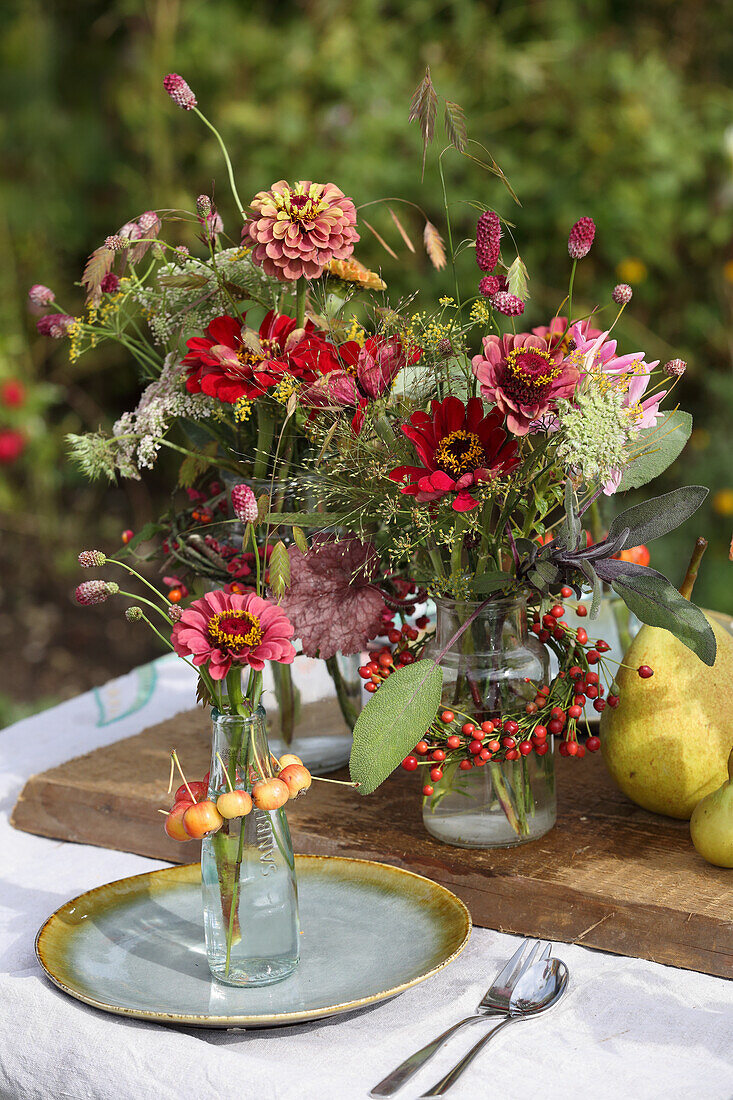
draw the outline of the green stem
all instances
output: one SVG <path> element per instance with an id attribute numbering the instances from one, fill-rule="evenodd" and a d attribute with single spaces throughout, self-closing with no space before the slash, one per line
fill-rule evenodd
<path id="1" fill-rule="evenodd" d="M 442 159 L 443 153 L 441 153 L 438 162 L 439 171 L 442 189 L 448 239 L 454 282 L 456 301 L 459 311 L 461 308 L 461 301 L 457 273 L 453 243 L 452 229 L 449 210 L 445 180 L 442 163 Z"/>
<path id="2" fill-rule="evenodd" d="M 223 140 L 219 132 L 196 106 L 192 109 L 216 137 L 222 151 L 227 168 L 230 186 L 234 198 L 241 216 L 245 220 L 244 206 L 238 194 L 235 181 L 233 169 L 229 155 Z"/>
<path id="3" fill-rule="evenodd" d="M 572 323 L 572 316 L 573 294 L 574 280 L 578 260 L 573 260 L 569 284 L 568 299 L 568 329 Z"/>
<path id="4" fill-rule="evenodd" d="M 340 670 L 337 656 L 326 658 L 326 666 L 331 676 L 342 715 L 349 729 L 353 731 L 358 716 L 357 711 L 349 697 L 347 686 Z"/>
<path id="5" fill-rule="evenodd" d="M 296 289 L 296 327 L 299 329 L 303 327 L 305 318 L 305 311 L 307 288 L 307 282 L 304 278 L 300 278 L 297 282 Z"/>

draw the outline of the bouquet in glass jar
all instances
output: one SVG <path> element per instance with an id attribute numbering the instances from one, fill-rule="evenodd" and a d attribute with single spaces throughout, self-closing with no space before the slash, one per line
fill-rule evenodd
<path id="1" fill-rule="evenodd" d="M 600 746 L 584 715 L 618 705 L 610 644 L 584 625 L 598 616 L 605 585 L 642 621 L 672 631 L 708 665 L 715 661 L 715 636 L 703 614 L 660 573 L 646 566 L 646 544 L 683 523 L 701 503 L 707 490 L 696 485 L 677 489 L 621 511 L 609 524 L 603 502 L 660 474 L 680 453 L 691 431 L 691 417 L 661 407 L 681 377 L 686 365 L 678 358 L 661 365 L 641 351 L 621 350 L 613 331 L 633 295 L 627 284 L 609 288 L 608 303 L 579 310 L 575 291 L 576 267 L 590 253 L 597 228 L 588 216 L 570 228 L 568 292 L 552 316 L 521 322 L 529 301 L 529 274 L 516 245 L 513 224 L 484 203 L 474 204 L 481 213 L 459 232 L 448 201 L 442 152 L 437 162 L 445 196 L 446 245 L 436 225 L 411 201 L 406 204 L 405 225 L 388 206 L 393 230 L 414 251 L 408 219 L 421 218 L 423 244 L 435 268 L 451 261 L 452 287 L 436 300 L 414 309 L 411 301 L 389 302 L 381 279 L 352 258 L 357 239 L 357 207 L 334 185 L 279 180 L 244 207 L 225 151 L 233 197 L 242 220 L 242 251 L 224 257 L 218 215 L 207 198 L 197 208 L 209 260 L 193 262 L 178 249 L 169 257 L 175 269 L 152 274 L 157 294 L 198 293 L 217 312 L 203 331 L 198 298 L 180 323 L 180 311 L 171 315 L 175 337 L 158 380 L 132 422 L 118 425 L 112 436 L 73 440 L 77 456 L 92 474 L 127 464 L 132 446 L 138 463 L 162 446 L 183 450 L 185 479 L 206 472 L 256 475 L 263 463 L 274 484 L 279 461 L 298 472 L 300 505 L 287 511 L 273 507 L 273 491 L 262 496 L 257 515 L 284 534 L 268 557 L 257 539 L 226 568 L 242 569 L 245 586 L 261 572 L 309 653 L 356 652 L 370 642 L 369 659 L 359 671 L 372 698 L 356 722 L 350 768 L 364 795 L 372 791 L 399 765 L 422 774 L 428 828 L 456 800 L 478 805 L 477 817 L 500 813 L 503 832 L 497 841 L 464 822 L 441 831 L 455 843 L 517 843 L 553 823 L 552 751 L 578 758 Z M 126 263 L 124 303 L 152 290 L 137 270 L 142 247 L 165 250 L 147 214 L 97 250 L 85 274 L 94 316 L 84 322 L 49 314 L 42 321 L 71 335 L 73 349 L 94 338 L 98 306 L 115 263 Z M 494 174 L 516 198 L 501 169 L 478 143 L 468 141 L 462 109 L 445 101 L 446 146 Z M 178 562 L 195 561 L 200 573 L 220 548 L 176 520 L 164 529 L 165 549 Z M 438 97 L 428 71 L 411 102 L 427 150 L 434 136 Z M 105 316 L 149 369 L 151 357 L 120 307 Z M 165 78 L 169 95 L 179 107 L 201 115 L 190 87 L 179 76 Z M 249 327 L 239 301 L 248 297 L 269 307 L 257 332 Z M 228 507 L 229 488 L 196 500 L 197 524 L 213 508 Z M 437 608 L 437 632 L 426 615 L 411 617 L 429 597 Z M 150 395 L 158 420 L 141 436 L 141 424 L 150 426 Z M 159 297 L 147 309 L 168 317 Z M 181 429 L 188 443 L 173 442 L 168 434 Z M 256 460 L 245 472 L 243 452 Z M 637 669 L 643 679 L 653 674 L 647 666 Z M 238 283 L 227 265 L 242 269 Z"/>

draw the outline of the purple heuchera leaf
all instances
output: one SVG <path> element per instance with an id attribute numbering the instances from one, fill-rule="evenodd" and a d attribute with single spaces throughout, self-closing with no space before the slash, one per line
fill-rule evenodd
<path id="1" fill-rule="evenodd" d="M 338 653 L 349 654 L 361 651 L 383 628 L 384 601 L 375 583 L 379 567 L 379 557 L 371 541 L 363 542 L 355 536 L 336 537 L 320 534 L 313 537 L 309 552 L 305 555 L 293 544 L 289 549 L 291 582 L 280 604 L 293 626 L 306 655 L 326 659 Z"/>

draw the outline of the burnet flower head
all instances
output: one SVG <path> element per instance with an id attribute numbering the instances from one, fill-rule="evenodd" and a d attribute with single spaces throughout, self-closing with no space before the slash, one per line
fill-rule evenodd
<path id="1" fill-rule="evenodd" d="M 252 259 L 267 275 L 283 281 L 297 280 L 302 277 L 311 280 L 320 277 L 331 260 L 346 260 L 352 253 L 356 242 L 360 239 L 356 227 L 356 212 L 354 204 L 335 184 L 299 181 L 292 186 L 282 179 L 266 191 L 259 191 L 250 204 L 251 215 L 242 229 L 242 241 L 253 248 Z"/>

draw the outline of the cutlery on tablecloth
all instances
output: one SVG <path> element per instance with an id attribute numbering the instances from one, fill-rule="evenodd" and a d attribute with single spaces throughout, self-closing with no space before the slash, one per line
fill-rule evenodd
<path id="1" fill-rule="evenodd" d="M 476 1013 L 461 1020 L 408 1058 L 371 1090 L 370 1097 L 387 1097 L 392 1095 L 428 1061 L 450 1037 L 465 1025 L 484 1019 L 509 1013 L 512 990 L 522 974 L 538 957 L 544 959 L 549 956 L 551 947 L 548 943 L 543 949 L 537 940 L 524 940 L 516 952 L 499 973 L 479 1004 Z"/>
<path id="2" fill-rule="evenodd" d="M 528 1019 L 547 1011 L 557 1004 L 567 989 L 569 974 L 566 966 L 560 959 L 546 958 L 535 963 L 524 970 L 516 984 L 512 994 L 508 1014 L 504 1020 L 480 1039 L 448 1073 L 428 1091 L 422 1094 L 421 1100 L 443 1095 L 448 1091 L 487 1043 L 509 1023 Z"/>

